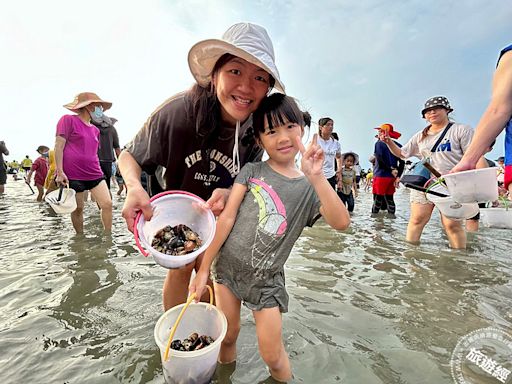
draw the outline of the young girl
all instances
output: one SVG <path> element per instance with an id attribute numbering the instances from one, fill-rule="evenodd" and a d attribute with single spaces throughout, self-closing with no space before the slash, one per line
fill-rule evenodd
<path id="1" fill-rule="evenodd" d="M 48 155 L 49 147 L 42 145 L 37 148 L 37 152 L 41 155 L 33 162 L 27 177 L 27 183 L 30 184 L 31 183 L 32 175 L 35 174 L 34 181 L 36 187 L 38 191 L 38 195 L 36 199 L 39 203 L 42 201 L 44 193 L 44 185 L 45 181 L 48 171 Z"/>
<path id="2" fill-rule="evenodd" d="M 282 340 L 281 313 L 288 310 L 288 296 L 285 289 L 284 265 L 296 240 L 305 226 L 312 226 L 320 213 L 331 227 L 339 230 L 347 228 L 350 222 L 348 212 L 326 179 L 322 171 L 324 155 L 317 143 L 317 134 L 306 151 L 301 142 L 305 124 L 304 116 L 292 98 L 276 92 L 265 99 L 254 115 L 254 134 L 259 145 L 267 152 L 269 158 L 266 162 L 249 163 L 244 166 L 236 179 L 225 208 L 218 220 L 215 239 L 205 253 L 205 257 L 195 278 L 190 285 L 189 290 L 201 296 L 209 275 L 210 266 L 219 252 L 213 271 L 217 306 L 224 312 L 228 320 L 228 331 L 223 341 L 219 358 L 220 363 L 230 363 L 236 359 L 236 342 L 240 328 L 240 311 L 241 303 L 253 311 L 260 353 L 274 379 L 287 382 L 291 377 L 291 368 Z M 302 155 L 301 163 L 302 173 L 296 166 L 294 160 L 299 150 Z"/>
<path id="3" fill-rule="evenodd" d="M 356 155 L 350 152 L 343 155 L 343 166 L 341 169 L 341 176 L 339 180 L 337 185 L 338 189 L 338 195 L 343 202 L 347 205 L 348 210 L 349 214 L 353 212 L 355 203 L 353 198 L 357 197 L 357 185 L 356 178 L 357 174 L 354 168 L 354 165 L 356 161 Z"/>

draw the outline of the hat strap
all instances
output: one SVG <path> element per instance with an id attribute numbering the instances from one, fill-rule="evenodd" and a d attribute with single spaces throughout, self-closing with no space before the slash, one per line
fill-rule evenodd
<path id="1" fill-rule="evenodd" d="M 239 147 L 239 143 L 238 145 L 239 139 L 240 122 L 241 121 L 237 120 L 235 130 L 234 144 L 232 157 L 233 163 L 232 169 L 234 174 L 236 175 L 240 172 L 240 168 Z"/>

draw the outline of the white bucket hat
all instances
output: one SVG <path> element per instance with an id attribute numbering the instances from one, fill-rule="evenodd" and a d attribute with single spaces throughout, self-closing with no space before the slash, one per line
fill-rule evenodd
<path id="1" fill-rule="evenodd" d="M 241 58 L 263 69 L 271 75 L 275 80 L 275 88 L 280 92 L 285 93 L 285 88 L 279 77 L 279 73 L 275 64 L 275 59 L 273 46 L 270 38 L 265 29 L 258 25 L 244 22 L 235 24 L 228 29 L 224 34 L 221 39 L 210 39 L 201 41 L 197 43 L 189 50 L 188 61 L 191 72 L 198 84 L 204 87 L 211 81 L 211 73 L 216 63 L 221 56 L 228 53 Z"/>

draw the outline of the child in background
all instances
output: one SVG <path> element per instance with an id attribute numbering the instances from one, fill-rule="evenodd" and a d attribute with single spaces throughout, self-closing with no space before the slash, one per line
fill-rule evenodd
<path id="1" fill-rule="evenodd" d="M 34 183 L 38 191 L 38 195 L 36 199 L 39 203 L 42 201 L 44 193 L 44 187 L 45 181 L 48 171 L 48 157 L 49 147 L 42 145 L 37 148 L 37 151 L 40 155 L 32 164 L 27 176 L 27 183 L 30 184 L 32 176 L 35 172 Z"/>
<path id="2" fill-rule="evenodd" d="M 349 213 L 353 212 L 355 203 L 354 198 L 358 196 L 357 187 L 356 177 L 357 175 L 355 170 L 354 165 L 356 161 L 356 156 L 353 152 L 348 152 L 343 155 L 343 166 L 341 170 L 341 177 L 338 181 L 337 186 L 338 195 L 343 202 L 347 207 Z"/>
<path id="3" fill-rule="evenodd" d="M 244 166 L 236 179 L 225 208 L 219 217 L 214 240 L 206 251 L 198 273 L 190 285 L 189 291 L 201 297 L 210 273 L 210 267 L 217 255 L 212 271 L 215 284 L 216 305 L 225 313 L 228 320 L 228 331 L 222 343 L 219 359 L 220 363 L 230 363 L 236 360 L 236 342 L 240 328 L 240 309 L 242 303 L 253 312 L 261 357 L 269 367 L 272 378 L 281 381 L 286 381 L 292 378 L 290 363 L 282 341 L 282 313 L 288 310 L 288 296 L 285 289 L 284 266 L 294 244 L 305 226 L 312 226 L 321 214 L 327 223 L 336 230 L 346 229 L 350 222 L 349 214 L 324 175 L 322 169 L 324 153 L 317 143 L 317 134 L 306 151 L 301 141 L 305 125 L 309 125 L 310 117 L 301 112 L 293 98 L 276 92 L 263 100 L 253 117 L 256 142 L 267 152 L 269 158 L 266 162 L 249 163 Z M 299 151 L 302 155 L 301 164 L 302 172 L 296 167 L 295 158 Z"/>

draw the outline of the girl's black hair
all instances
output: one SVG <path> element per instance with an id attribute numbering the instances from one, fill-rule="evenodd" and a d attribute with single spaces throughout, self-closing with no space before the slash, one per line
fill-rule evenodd
<path id="1" fill-rule="evenodd" d="M 356 159 L 354 154 L 350 153 L 349 153 L 345 155 L 343 160 L 345 160 L 349 157 L 352 157 L 354 164 Z"/>
<path id="2" fill-rule="evenodd" d="M 280 93 L 273 93 L 265 98 L 261 103 L 257 111 L 253 113 L 253 124 L 255 137 L 259 137 L 261 133 L 265 132 L 265 121 L 267 121 L 269 129 L 289 123 L 294 123 L 299 125 L 302 127 L 307 126 L 309 127 L 311 123 L 311 116 L 308 112 L 304 112 L 300 110 L 294 98 Z"/>

